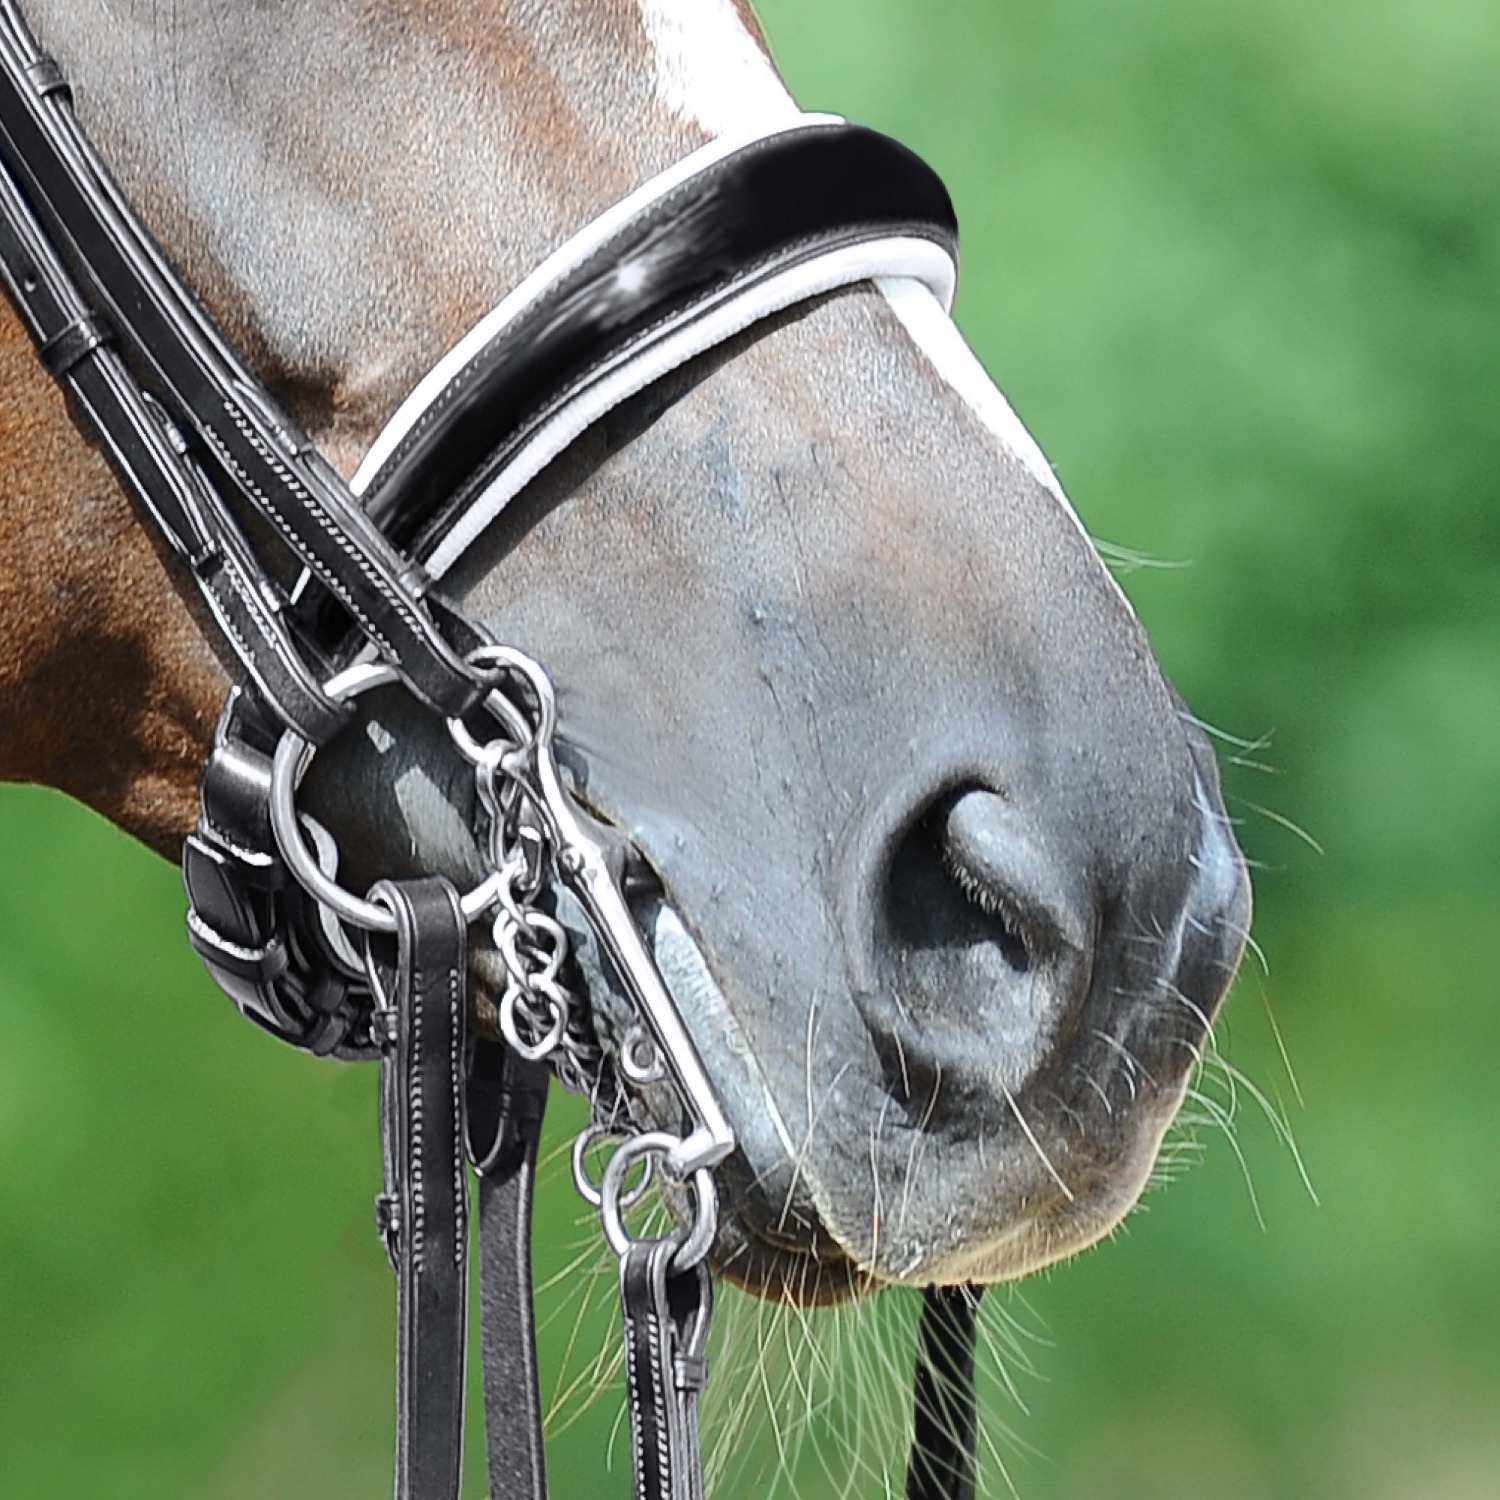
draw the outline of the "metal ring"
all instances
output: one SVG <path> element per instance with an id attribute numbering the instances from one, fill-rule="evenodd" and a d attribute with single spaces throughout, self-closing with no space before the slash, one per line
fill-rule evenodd
<path id="1" fill-rule="evenodd" d="M 551 1024 L 539 1041 L 529 1041 L 521 1036 L 516 1019 L 519 999 L 528 992 L 514 981 L 506 990 L 497 1008 L 499 1026 L 506 1043 L 520 1056 L 531 1062 L 542 1062 L 559 1046 L 566 1032 L 568 1017 L 567 1006 L 552 996 L 546 996 L 551 1010 Z"/>
<path id="2" fill-rule="evenodd" d="M 485 697 L 484 705 L 512 734 L 517 746 L 550 742 L 555 733 L 557 719 L 555 690 L 547 673 L 534 659 L 515 648 L 499 644 L 479 646 L 464 658 L 470 665 L 514 672 L 526 681 L 537 701 L 538 717 L 534 726 L 497 687 Z M 451 738 L 464 758 L 477 767 L 483 763 L 486 747 L 475 738 L 460 717 L 446 720 Z"/>
<path id="3" fill-rule="evenodd" d="M 716 1188 L 710 1168 L 699 1168 L 692 1173 L 691 1181 L 695 1194 L 695 1213 L 691 1231 L 678 1246 L 673 1256 L 671 1269 L 675 1272 L 687 1271 L 702 1262 L 711 1250 L 717 1230 L 717 1201 Z"/>
<path id="4" fill-rule="evenodd" d="M 324 939 L 337 959 L 347 965 L 352 972 L 358 974 L 364 961 L 352 943 L 349 934 L 335 913 L 325 906 L 315 905 L 315 917 Z M 307 834 L 319 866 L 330 879 L 336 879 L 339 856 L 338 845 L 331 832 L 306 812 L 298 814 L 299 825 Z"/>
<path id="5" fill-rule="evenodd" d="M 625 1034 L 617 1050 L 617 1060 L 620 1071 L 628 1082 L 638 1087 L 647 1086 L 658 1082 L 665 1076 L 666 1067 L 662 1052 L 643 1024 L 636 1021 Z"/>
<path id="6" fill-rule="evenodd" d="M 586 1153 L 594 1141 L 612 1139 L 621 1140 L 630 1139 L 596 1124 L 590 1124 L 575 1139 L 571 1154 L 574 1183 L 577 1191 L 592 1208 L 599 1209 L 602 1204 L 602 1191 L 588 1175 Z M 654 1180 L 655 1164 L 653 1157 L 649 1155 L 644 1158 L 644 1175 L 636 1186 L 626 1191 L 619 1200 L 619 1207 L 623 1210 L 631 1208 L 643 1198 Z"/>
<path id="7" fill-rule="evenodd" d="M 464 759 L 478 770 L 495 769 L 501 756 L 507 752 L 506 747 L 517 748 L 529 743 L 532 728 L 503 694 L 493 691 L 485 697 L 483 705 L 496 715 L 507 731 L 516 734 L 515 738 L 509 741 L 499 739 L 479 741 L 460 717 L 452 717 L 445 720 L 451 740 Z M 497 705 L 503 704 L 508 711 L 502 715 Z"/>
<path id="8" fill-rule="evenodd" d="M 602 1228 L 608 1243 L 617 1256 L 623 1257 L 633 1241 L 623 1221 L 623 1191 L 625 1175 L 638 1157 L 657 1152 L 664 1156 L 681 1143 L 680 1138 L 668 1132 L 649 1132 L 627 1140 L 616 1152 L 606 1167 L 600 1190 L 601 1202 L 599 1208 Z M 694 1221 L 689 1231 L 668 1236 L 678 1241 L 672 1260 L 672 1271 L 679 1272 L 690 1269 L 705 1257 L 712 1245 L 717 1225 L 717 1198 L 710 1168 L 697 1168 L 686 1181 L 694 1191 Z"/>
<path id="9" fill-rule="evenodd" d="M 516 648 L 499 643 L 483 645 L 468 653 L 466 660 L 471 665 L 510 670 L 526 680 L 536 699 L 539 713 L 535 731 L 538 739 L 551 740 L 556 728 L 556 695 L 550 676 L 535 659 Z"/>
<path id="10" fill-rule="evenodd" d="M 273 761 L 269 808 L 272 827 L 280 852 L 294 878 L 318 902 L 351 926 L 390 934 L 396 930 L 396 919 L 388 908 L 353 894 L 326 875 L 301 833 L 294 795 L 314 756 L 316 746 L 293 730 L 287 729 L 277 745 Z M 397 669 L 386 663 L 358 663 L 333 676 L 323 687 L 326 694 L 338 702 L 402 680 Z M 474 921 L 494 904 L 501 884 L 498 872 L 493 872 L 459 900 L 465 920 Z"/>
<path id="11" fill-rule="evenodd" d="M 494 940 L 511 975 L 529 990 L 543 989 L 554 984 L 567 956 L 567 934 L 559 923 L 542 911 L 524 909 L 521 922 L 497 917 L 494 926 Z M 523 938 L 528 939 L 528 958 L 533 961 L 529 966 L 523 957 L 520 946 Z"/>

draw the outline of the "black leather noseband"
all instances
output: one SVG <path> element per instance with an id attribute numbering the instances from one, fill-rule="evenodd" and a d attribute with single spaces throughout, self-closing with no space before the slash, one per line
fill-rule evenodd
<path id="1" fill-rule="evenodd" d="M 646 208 L 526 307 L 456 373 L 406 433 L 366 487 L 368 513 L 397 544 L 424 558 L 461 510 L 554 411 L 636 350 L 739 293 L 747 284 L 843 246 L 900 233 L 925 238 L 956 258 L 957 224 L 944 185 L 918 157 L 891 139 L 859 126 L 812 126 L 759 140 L 701 172 Z"/>

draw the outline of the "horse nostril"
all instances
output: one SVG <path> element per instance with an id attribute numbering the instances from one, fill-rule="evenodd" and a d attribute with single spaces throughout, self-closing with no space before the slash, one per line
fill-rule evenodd
<path id="1" fill-rule="evenodd" d="M 1034 960 L 1031 944 L 1012 907 L 995 845 L 999 835 L 990 804 L 1002 802 L 998 795 L 975 788 L 944 799 L 913 824 L 894 851 L 887 891 L 889 928 L 900 949 L 912 954 L 922 951 L 965 952 L 981 945 L 992 945 L 1017 974 L 1029 973 Z"/>
<path id="2" fill-rule="evenodd" d="M 948 793 L 912 822 L 890 850 L 874 944 L 875 984 L 859 1003 L 886 1068 L 893 1094 L 933 1120 L 970 1107 L 1004 1113 L 1006 1093 L 1022 1086 L 1040 1064 L 1087 989 L 1090 923 L 1085 902 L 1073 889 L 1026 814 L 1005 794 L 973 785 Z"/>

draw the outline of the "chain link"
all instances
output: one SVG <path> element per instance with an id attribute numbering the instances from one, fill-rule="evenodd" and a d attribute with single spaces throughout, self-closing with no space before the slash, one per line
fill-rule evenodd
<path id="1" fill-rule="evenodd" d="M 488 853 L 494 876 L 493 942 L 505 965 L 507 984 L 496 1006 L 497 1025 L 506 1042 L 520 1055 L 532 1061 L 548 1061 L 565 1089 L 592 1098 L 607 1093 L 613 1116 L 618 1083 L 603 1087 L 609 1070 L 585 1005 L 564 978 L 570 955 L 570 941 L 564 926 L 545 908 L 555 855 L 535 814 L 537 792 L 527 775 L 535 754 L 538 723 L 523 705 L 497 686 L 487 706 L 507 732 L 481 743 L 461 720 L 449 722 L 454 744 L 473 767 L 478 799 L 488 818 Z"/>
<path id="2" fill-rule="evenodd" d="M 469 664 L 488 674 L 490 686 L 482 710 L 446 721 L 453 743 L 474 774 L 488 874 L 462 901 L 470 920 L 491 912 L 492 940 L 504 966 L 505 986 L 487 1019 L 521 1058 L 548 1064 L 563 1087 L 590 1100 L 593 1125 L 579 1151 L 601 1135 L 620 1142 L 598 1186 L 584 1193 L 599 1209 L 607 1238 L 619 1254 L 632 1242 L 622 1213 L 645 1189 L 658 1159 L 692 1202 L 691 1222 L 680 1235 L 674 1264 L 680 1271 L 700 1261 L 712 1240 L 717 1213 L 709 1168 L 673 1162 L 689 1143 L 685 1137 L 658 1131 L 643 1136 L 634 1121 L 626 1089 L 652 1085 L 667 1077 L 666 1057 L 648 1027 L 639 1020 L 621 1038 L 617 1056 L 608 1055 L 600 1044 L 589 1009 L 570 981 L 572 943 L 553 906 L 555 890 L 580 868 L 572 834 L 558 830 L 556 799 L 566 801 L 552 756 L 555 704 L 541 668 L 517 652 L 496 645 L 470 653 Z M 313 751 L 306 741 L 288 733 L 276 751 L 272 824 L 295 875 L 330 917 L 372 930 L 384 930 L 391 920 L 389 911 L 340 888 L 322 864 L 337 867 L 320 842 L 317 862 L 303 844 L 294 803 L 295 787 Z M 359 666 L 331 681 L 327 689 L 335 700 L 384 685 L 395 677 L 388 666 Z M 646 1167 L 646 1180 L 626 1189 L 626 1174 L 636 1163 Z M 585 916 L 598 932 L 599 914 L 585 903 Z M 489 716 L 483 733 L 474 730 L 481 714 Z M 613 962 L 621 958 L 599 934 Z M 589 1180 L 576 1159 L 581 1184 Z"/>

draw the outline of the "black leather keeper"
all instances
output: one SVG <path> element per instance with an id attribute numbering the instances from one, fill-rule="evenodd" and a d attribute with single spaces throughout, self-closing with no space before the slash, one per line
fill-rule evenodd
<path id="1" fill-rule="evenodd" d="M 64 328 L 41 344 L 38 350 L 39 357 L 53 377 L 60 380 L 81 361 L 112 341 L 110 332 L 100 320 L 91 315 L 84 315 Z"/>
<path id="2" fill-rule="evenodd" d="M 51 56 L 41 55 L 25 66 L 25 72 L 37 95 L 43 98 L 60 93 L 71 105 L 72 99 L 71 88 L 56 61 Z"/>

